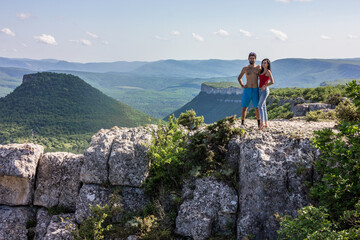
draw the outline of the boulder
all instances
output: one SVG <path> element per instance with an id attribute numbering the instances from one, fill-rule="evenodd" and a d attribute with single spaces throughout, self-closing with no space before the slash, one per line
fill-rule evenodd
<path id="1" fill-rule="evenodd" d="M 74 239 L 73 232 L 76 228 L 76 224 L 74 214 L 61 214 L 59 215 L 53 215 L 47 228 L 47 230 L 43 240 L 72 240 Z"/>
<path id="2" fill-rule="evenodd" d="M 83 155 L 77 155 L 69 153 L 64 153 L 58 152 L 56 153 L 47 153 L 43 155 L 39 162 L 34 201 L 34 205 L 41 206 L 48 208 L 55 206 L 62 206 L 71 211 L 75 211 L 76 207 L 76 201 L 80 187 L 80 173 L 84 158 Z"/>
<path id="3" fill-rule="evenodd" d="M 249 131 L 247 135 L 243 137 L 239 147 L 239 186 L 241 186 L 239 192 L 239 213 L 237 221 L 237 239 L 242 239 L 249 236 L 254 236 L 254 239 L 277 239 L 277 232 L 279 225 L 274 215 L 278 213 L 281 215 L 288 214 L 295 216 L 298 209 L 309 204 L 307 196 L 308 190 L 305 183 L 307 181 L 311 182 L 313 178 L 313 173 L 312 164 L 318 153 L 311 145 L 309 140 L 300 136 L 293 137 L 285 131 L 295 131 L 295 128 L 281 131 L 282 126 L 278 126 L 272 131 Z M 287 123 L 291 128 L 291 122 Z"/>
<path id="4" fill-rule="evenodd" d="M 129 129 L 123 128 L 121 134 L 115 137 L 109 161 L 109 180 L 112 185 L 116 185 L 136 187 L 140 187 L 145 180 L 149 173 L 150 162 L 147 156 L 148 146 L 151 142 L 153 132 L 145 128 L 131 128 Z"/>
<path id="5" fill-rule="evenodd" d="M 236 191 L 225 183 L 212 178 L 206 178 L 202 179 L 197 179 L 195 183 L 195 188 L 192 193 L 189 193 L 189 189 L 187 186 L 185 191 L 187 199 L 181 204 L 176 221 L 176 227 L 175 232 L 180 235 L 188 237 L 191 237 L 196 240 L 205 239 L 209 238 L 212 234 L 226 232 L 229 225 L 235 225 L 238 199 Z"/>
<path id="6" fill-rule="evenodd" d="M 0 145 L 0 204 L 13 206 L 18 205 L 27 205 L 32 203 L 34 190 L 34 183 L 37 165 L 40 158 L 44 150 L 43 146 L 32 144 L 11 144 L 7 145 Z"/>
<path id="7" fill-rule="evenodd" d="M 30 222 L 35 221 L 35 214 L 33 210 L 28 207 L 18 207 L 0 206 L 0 240 L 11 240 L 28 239 L 28 233 L 27 224 Z"/>
<path id="8" fill-rule="evenodd" d="M 84 153 L 84 164 L 82 165 L 80 177 L 81 182 L 91 184 L 91 183 L 98 184 L 105 184 L 108 179 L 108 158 L 109 158 L 114 138 L 119 134 L 119 128 L 115 127 L 109 130 L 102 129 L 96 134 L 92 137 L 90 146 Z"/>
<path id="9" fill-rule="evenodd" d="M 309 111 L 314 111 L 326 109 L 330 109 L 334 108 L 334 106 L 330 104 L 322 103 L 310 103 L 309 106 Z"/>
<path id="10" fill-rule="evenodd" d="M 303 103 L 305 104 L 297 104 L 293 109 L 293 115 L 294 117 L 305 116 L 308 111 L 309 113 L 309 104 Z"/>

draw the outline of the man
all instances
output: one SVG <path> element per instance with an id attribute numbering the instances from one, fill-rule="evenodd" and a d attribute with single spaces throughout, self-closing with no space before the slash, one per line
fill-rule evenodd
<path id="1" fill-rule="evenodd" d="M 244 89 L 243 93 L 241 107 L 242 105 L 242 113 L 241 115 L 242 125 L 244 125 L 244 121 L 246 116 L 247 109 L 249 105 L 251 100 L 256 113 L 256 117 L 258 121 L 258 125 L 260 126 L 260 114 L 258 108 L 259 93 L 258 86 L 258 77 L 261 69 L 260 65 L 255 65 L 256 58 L 256 54 L 252 52 L 249 55 L 248 59 L 249 61 L 249 65 L 244 67 L 238 77 L 238 81 L 243 89 Z M 244 86 L 242 79 L 242 78 L 245 73 L 246 75 L 246 83 Z"/>

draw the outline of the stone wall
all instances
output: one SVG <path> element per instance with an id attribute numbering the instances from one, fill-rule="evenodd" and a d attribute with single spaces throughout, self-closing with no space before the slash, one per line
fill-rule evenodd
<path id="1" fill-rule="evenodd" d="M 112 193 L 118 195 L 118 203 L 125 211 L 133 212 L 145 206 L 151 197 L 145 195 L 142 186 L 149 173 L 150 163 L 146 154 L 156 126 L 133 128 L 114 128 L 100 131 L 92 137 L 89 148 L 83 154 L 77 155 L 69 153 L 44 153 L 43 147 L 33 144 L 20 144 L 0 145 L 0 239 L 26 239 L 33 234 L 35 239 L 73 239 L 71 232 L 83 219 L 91 215 L 89 205 L 106 205 Z M 279 227 L 274 217 L 274 213 L 295 215 L 297 209 L 308 204 L 306 181 L 312 181 L 313 175 L 312 163 L 316 158 L 318 152 L 311 147 L 309 140 L 313 130 L 335 127 L 333 122 L 308 123 L 303 121 L 269 121 L 273 128 L 263 131 L 256 130 L 256 121 L 248 121 L 245 136 L 232 139 L 228 146 L 229 151 L 226 160 L 238 169 L 238 186 L 235 188 L 213 177 L 201 178 L 185 184 L 183 191 L 182 202 L 177 213 L 175 233 L 187 239 L 207 239 L 216 234 L 229 231 L 229 226 L 235 226 L 237 240 L 252 236 L 256 239 L 277 239 L 276 231 Z M 61 206 L 67 211 L 58 215 L 49 215 L 48 209 Z"/>

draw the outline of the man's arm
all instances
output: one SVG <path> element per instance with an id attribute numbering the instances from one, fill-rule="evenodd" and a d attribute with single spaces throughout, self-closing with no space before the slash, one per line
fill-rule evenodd
<path id="1" fill-rule="evenodd" d="M 239 76 L 238 77 L 238 81 L 242 88 L 246 88 L 246 85 L 243 84 L 242 78 L 245 73 L 245 67 L 244 67 L 241 72 Z"/>

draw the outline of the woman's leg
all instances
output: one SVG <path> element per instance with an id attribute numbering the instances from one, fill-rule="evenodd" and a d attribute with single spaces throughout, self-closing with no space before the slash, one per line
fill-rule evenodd
<path id="1" fill-rule="evenodd" d="M 262 129 L 264 125 L 264 107 L 266 104 L 265 100 L 266 95 L 266 91 L 264 91 L 260 89 L 259 90 L 259 102 L 258 107 L 260 114 L 260 121 L 261 119 L 260 129 Z"/>
<path id="2" fill-rule="evenodd" d="M 264 108 L 264 126 L 267 127 L 268 127 L 268 116 L 267 112 L 266 101 L 268 97 L 270 92 L 269 88 L 266 88 L 265 93 L 264 104 L 263 102 Z"/>

